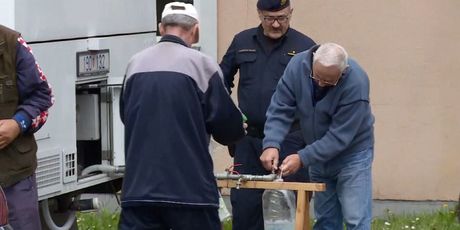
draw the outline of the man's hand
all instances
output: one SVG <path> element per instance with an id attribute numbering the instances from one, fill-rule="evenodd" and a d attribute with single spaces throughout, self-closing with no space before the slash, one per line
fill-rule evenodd
<path id="1" fill-rule="evenodd" d="M 284 159 L 280 167 L 280 168 L 282 172 L 283 176 L 285 176 L 293 174 L 299 170 L 302 166 L 302 163 L 300 159 L 299 154 L 295 153 L 288 156 Z"/>
<path id="2" fill-rule="evenodd" d="M 20 133 L 20 128 L 18 124 L 15 120 L 11 119 L 3 119 L 5 120 L 0 120 L 0 149 L 2 149 L 9 145 L 13 140 L 17 138 L 17 137 Z"/>
<path id="3" fill-rule="evenodd" d="M 266 148 L 260 157 L 261 162 L 264 168 L 269 171 L 276 171 L 278 168 L 279 154 L 279 150 L 276 148 Z"/>

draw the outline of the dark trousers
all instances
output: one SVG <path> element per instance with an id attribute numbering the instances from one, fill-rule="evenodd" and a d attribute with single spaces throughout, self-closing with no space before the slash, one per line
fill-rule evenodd
<path id="1" fill-rule="evenodd" d="M 189 230 L 193 229 L 214 230 L 221 230 L 221 225 L 218 214 L 218 208 L 186 207 L 171 207 L 149 206 L 140 206 L 138 207 L 126 207 L 122 208 L 119 225 L 119 230 Z"/>
<path id="2" fill-rule="evenodd" d="M 263 230 L 264 228 L 263 212 L 262 207 L 262 195 L 265 190 L 253 189 L 231 189 L 231 196 L 232 212 L 233 218 L 232 225 L 233 230 Z M 249 136 L 246 136 L 236 144 L 235 149 L 234 164 L 242 164 L 233 168 L 241 174 L 264 175 L 271 173 L 263 168 L 259 158 L 262 153 L 262 139 Z M 280 159 L 280 164 L 285 157 L 302 149 L 305 145 L 300 131 L 289 133 L 282 145 L 281 144 Z M 282 179 L 286 181 L 308 182 L 309 180 L 308 169 L 302 168 L 297 173 Z"/>
<path id="3" fill-rule="evenodd" d="M 41 226 L 39 213 L 38 206 L 38 197 L 36 181 L 35 174 L 26 178 L 11 186 L 4 188 L 5 196 L 6 196 L 9 210 L 9 222 L 14 230 L 40 230 Z"/>

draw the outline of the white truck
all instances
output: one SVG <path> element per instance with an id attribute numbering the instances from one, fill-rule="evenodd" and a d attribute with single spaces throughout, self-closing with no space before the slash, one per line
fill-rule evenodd
<path id="1" fill-rule="evenodd" d="M 80 208 L 79 195 L 83 193 L 114 193 L 120 190 L 123 176 L 121 172 L 124 166 L 124 147 L 123 126 L 119 117 L 119 97 L 125 69 L 130 57 L 137 52 L 155 43 L 157 39 L 158 9 L 162 9 L 169 0 L 88 0 L 70 1 L 48 0 L 33 1 L 23 0 L 0 0 L 0 24 L 19 31 L 32 48 L 34 55 L 52 87 L 55 102 L 49 113 L 48 121 L 35 136 L 38 144 L 38 167 L 36 171 L 38 190 L 44 228 L 55 229 L 64 229 L 75 228 L 75 212 L 71 210 Z M 216 53 L 216 1 L 207 1 L 205 5 L 195 0 L 194 3 L 200 13 L 206 17 L 202 22 L 201 43 L 197 47 L 215 57 Z"/>
<path id="2" fill-rule="evenodd" d="M 44 223 L 51 229 L 67 229 L 75 223 L 75 215 L 69 208 L 79 209 L 79 193 L 113 193 L 120 190 L 122 175 L 116 172 L 124 165 L 123 140 L 123 127 L 118 114 L 118 99 L 125 69 L 129 58 L 137 52 L 156 42 L 156 2 L 149 0 L 124 1 L 120 0 L 89 0 L 69 1 L 47 0 L 36 1 L 18 0 L 2 0 L 1 7 L 2 16 L 0 23 L 20 32 L 32 49 L 35 57 L 48 79 L 55 97 L 55 102 L 49 112 L 49 120 L 35 136 L 38 144 L 38 166 L 36 173 L 38 192 Z M 65 223 L 55 223 L 52 217 L 62 215 Z"/>

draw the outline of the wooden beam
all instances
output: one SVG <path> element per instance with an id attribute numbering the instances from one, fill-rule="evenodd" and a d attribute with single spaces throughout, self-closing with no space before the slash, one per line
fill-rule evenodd
<path id="1" fill-rule="evenodd" d="M 296 218 L 295 229 L 308 230 L 310 230 L 309 209 L 309 192 L 307 191 L 298 191 L 297 194 Z"/>
<path id="2" fill-rule="evenodd" d="M 240 184 L 237 180 L 217 180 L 218 187 L 227 188 L 234 188 L 238 187 L 241 188 L 264 189 L 283 189 L 287 190 L 308 191 L 325 191 L 326 187 L 324 183 L 310 183 L 292 182 L 262 181 L 243 181 L 242 180 Z"/>

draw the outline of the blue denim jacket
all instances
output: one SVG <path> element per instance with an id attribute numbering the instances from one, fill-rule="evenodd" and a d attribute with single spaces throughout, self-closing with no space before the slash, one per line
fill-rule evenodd
<path id="1" fill-rule="evenodd" d="M 354 60 L 349 59 L 349 66 L 337 85 L 329 89 L 326 95 L 319 101 L 314 101 L 313 82 L 311 78 L 312 54 L 319 46 L 315 46 L 311 49 L 296 55 L 288 65 L 284 74 L 278 84 L 267 112 L 267 121 L 265 127 L 265 138 L 263 144 L 264 148 L 273 147 L 279 148 L 280 144 L 289 130 L 290 125 L 295 118 L 295 114 L 299 114 L 301 127 L 306 147 L 298 152 L 305 167 L 318 162 L 325 162 L 341 154 L 347 154 L 360 151 L 373 146 L 374 142 L 373 126 L 374 120 L 369 101 L 369 80 L 365 71 Z"/>

